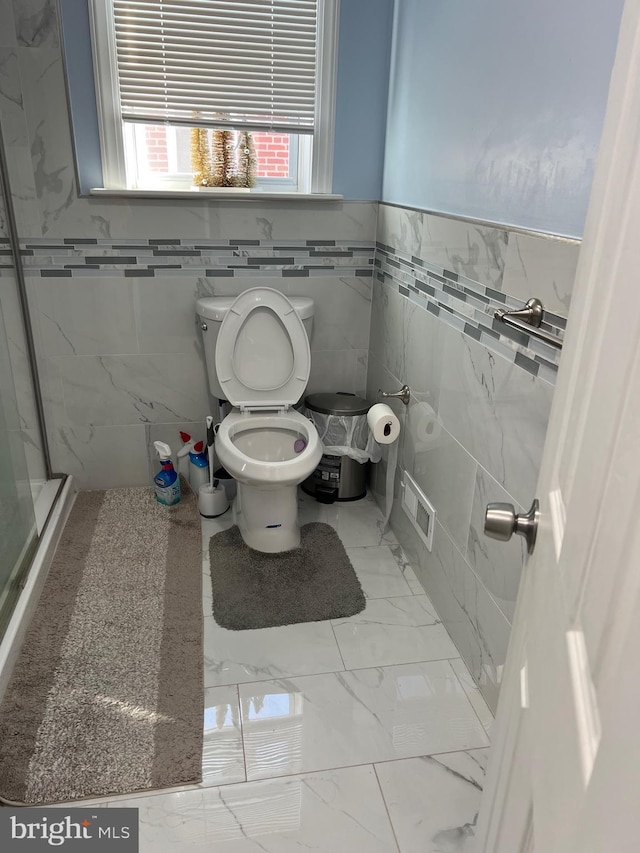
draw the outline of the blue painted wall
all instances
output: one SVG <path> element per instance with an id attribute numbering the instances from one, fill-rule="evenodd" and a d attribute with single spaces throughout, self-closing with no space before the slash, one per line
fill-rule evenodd
<path id="1" fill-rule="evenodd" d="M 624 0 L 483 0 L 482 4 L 461 0 L 396 0 L 382 200 L 409 206 L 479 218 L 571 236 L 582 235 Z"/>
<path id="2" fill-rule="evenodd" d="M 349 199 L 377 200 L 381 197 L 392 28 L 394 0 L 341 0 L 337 78 L 333 190 Z"/>
<path id="3" fill-rule="evenodd" d="M 341 0 L 340 7 L 333 190 L 352 200 L 378 200 L 381 194 L 393 8 L 393 0 Z M 60 0 L 75 149 L 82 193 L 87 193 L 91 187 L 102 186 L 102 178 L 87 0 Z"/>

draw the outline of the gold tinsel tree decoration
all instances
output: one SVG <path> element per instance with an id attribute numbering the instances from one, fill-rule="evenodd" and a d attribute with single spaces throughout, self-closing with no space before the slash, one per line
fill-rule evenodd
<path id="1" fill-rule="evenodd" d="M 231 130 L 215 129 L 213 133 L 212 155 L 213 159 L 213 186 L 220 187 L 233 187 L 237 186 L 237 178 L 235 152 L 234 137 L 234 132 Z"/>
<path id="2" fill-rule="evenodd" d="M 254 187 L 256 183 L 256 175 L 257 161 L 252 134 L 246 130 L 239 133 L 238 146 L 238 172 L 237 187 L 249 188 Z"/>
<path id="3" fill-rule="evenodd" d="M 213 185 L 213 179 L 212 162 L 209 136 L 209 132 L 206 128 L 196 127 L 191 128 L 190 147 L 190 153 L 193 176 L 193 185 L 207 187 Z"/>

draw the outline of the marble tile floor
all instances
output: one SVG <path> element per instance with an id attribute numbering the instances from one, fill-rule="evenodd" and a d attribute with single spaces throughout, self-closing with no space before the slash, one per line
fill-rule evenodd
<path id="1" fill-rule="evenodd" d="M 203 607 L 205 627 L 205 693 L 203 783 L 137 797 L 114 797 L 95 805 L 139 808 L 141 853 L 201 853 L 218 850 L 230 853 L 285 852 L 303 849 L 325 853 L 349 853 L 365 849 L 370 853 L 471 853 L 488 749 L 491 714 L 391 532 L 383 533 L 383 517 L 372 498 L 348 504 L 322 505 L 300 493 L 300 522 L 324 521 L 335 527 L 348 551 L 367 598 L 366 610 L 351 618 L 250 631 L 231 632 L 216 625 L 212 613 L 208 544 L 210 536 L 231 524 L 230 513 L 221 519 L 203 522 Z"/>

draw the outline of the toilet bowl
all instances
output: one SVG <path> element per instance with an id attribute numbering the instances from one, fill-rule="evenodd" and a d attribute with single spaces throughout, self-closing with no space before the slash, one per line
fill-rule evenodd
<path id="1" fill-rule="evenodd" d="M 201 322 L 210 388 L 215 397 L 229 401 L 234 408 L 222 422 L 216 435 L 216 450 L 220 463 L 238 481 L 238 491 L 233 505 L 234 519 L 246 544 L 259 551 L 273 553 L 292 549 L 300 544 L 300 531 L 297 519 L 297 487 L 317 466 L 323 452 L 315 425 L 292 407 L 305 392 L 310 368 L 310 350 L 307 332 L 313 313 L 313 301 L 307 298 L 289 298 L 271 288 L 251 288 L 233 300 L 228 297 L 210 297 L 197 300 L 197 312 Z"/>
<path id="2" fill-rule="evenodd" d="M 238 492 L 234 505 L 234 516 L 244 540 L 253 549 L 268 552 L 276 552 L 298 547 L 300 540 L 300 532 L 297 520 L 297 486 L 310 475 L 319 463 L 322 453 L 320 440 L 313 424 L 306 418 L 294 410 L 270 414 L 247 414 L 235 410 L 223 420 L 217 435 L 216 443 L 219 459 L 226 469 L 238 482 Z"/>

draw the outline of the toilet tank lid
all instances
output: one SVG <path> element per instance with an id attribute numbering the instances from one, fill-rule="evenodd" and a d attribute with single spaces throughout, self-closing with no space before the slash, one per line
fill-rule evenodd
<path id="1" fill-rule="evenodd" d="M 199 317 L 215 321 L 222 322 L 231 306 L 235 301 L 238 296 L 214 296 L 212 297 L 204 297 L 197 300 L 196 305 L 196 312 Z M 287 297 L 294 307 L 300 319 L 304 320 L 314 316 L 314 301 L 311 297 L 289 296 Z"/>

